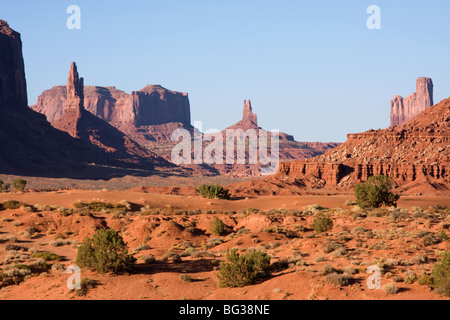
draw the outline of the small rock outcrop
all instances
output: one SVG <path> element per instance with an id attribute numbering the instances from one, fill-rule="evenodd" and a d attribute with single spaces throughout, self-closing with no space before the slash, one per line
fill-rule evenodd
<path id="1" fill-rule="evenodd" d="M 407 97 L 403 98 L 397 95 L 391 101 L 391 112 L 390 119 L 391 119 L 390 126 L 400 126 L 406 123 L 413 118 L 424 111 L 425 109 L 430 107 L 434 104 L 433 101 L 433 83 L 431 78 L 422 77 L 417 79 L 416 84 L 416 91 Z"/>

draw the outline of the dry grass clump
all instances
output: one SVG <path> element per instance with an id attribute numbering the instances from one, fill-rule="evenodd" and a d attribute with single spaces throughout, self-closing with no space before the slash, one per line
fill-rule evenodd
<path id="1" fill-rule="evenodd" d="M 344 273 L 342 274 L 340 274 L 336 272 L 333 272 L 325 276 L 325 282 L 329 283 L 337 287 L 343 287 L 349 285 L 350 281 L 350 279 L 349 275 Z"/>
<path id="2" fill-rule="evenodd" d="M 387 294 L 389 294 L 393 295 L 398 293 L 399 289 L 393 282 L 390 282 L 382 286 L 382 290 Z"/>
<path id="3" fill-rule="evenodd" d="M 163 256 L 162 261 L 172 261 L 174 263 L 178 263 L 182 262 L 182 260 L 179 254 L 173 251 L 169 251 Z"/>

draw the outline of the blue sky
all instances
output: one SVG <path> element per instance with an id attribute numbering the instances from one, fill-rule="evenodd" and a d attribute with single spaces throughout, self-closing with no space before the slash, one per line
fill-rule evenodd
<path id="1" fill-rule="evenodd" d="M 151 84 L 159 84 L 169 89 L 189 93 L 192 119 L 203 121 L 203 129 L 214 128 L 223 129 L 241 119 L 243 100 L 250 99 L 262 127 L 293 134 L 298 141 L 346 141 L 346 134 L 389 127 L 390 101 L 395 94 L 406 96 L 415 91 L 415 79 L 422 76 L 432 77 L 435 87 L 435 103 L 450 96 L 450 2 L 446 0 L 418 1 L 378 0 L 305 1 L 295 0 L 154 0 L 104 1 L 59 0 L 47 1 L 20 0 L 0 2 L 0 19 L 6 20 L 22 37 L 27 80 L 29 104 L 34 104 L 42 91 L 65 83 L 71 62 L 75 60 L 86 85 L 113 86 L 129 93 Z M 367 7 L 374 4 L 381 8 L 381 30 L 370 30 L 366 27 Z M 81 30 L 68 30 L 66 8 L 73 3 L 81 8 Z"/>

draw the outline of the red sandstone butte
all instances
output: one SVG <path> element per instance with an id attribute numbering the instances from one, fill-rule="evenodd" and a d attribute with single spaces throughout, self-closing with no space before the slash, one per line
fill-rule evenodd
<path id="1" fill-rule="evenodd" d="M 174 167 L 165 160 L 158 157 L 148 149 L 141 146 L 126 135 L 100 118 L 85 110 L 83 97 L 84 95 L 83 78 L 80 78 L 78 74 L 76 64 L 72 63 L 67 82 L 67 98 L 63 116 L 51 124 L 56 128 L 68 133 L 73 137 L 81 140 L 84 145 L 104 157 L 109 159 L 127 163 L 132 163 L 141 166 L 146 167 L 154 165 L 165 165 L 169 167 Z"/>
<path id="2" fill-rule="evenodd" d="M 396 95 L 391 102 L 391 116 L 390 114 L 391 122 L 390 126 L 399 126 L 404 124 L 425 110 L 433 105 L 433 83 L 431 79 L 426 77 L 422 77 L 417 79 L 416 84 L 416 91 L 404 99 L 400 96 Z"/>
<path id="3" fill-rule="evenodd" d="M 174 128 L 181 128 L 192 129 L 191 122 L 189 97 L 187 93 L 172 91 L 157 85 L 149 85 L 138 91 L 134 91 L 130 94 L 112 87 L 88 86 L 84 88 L 84 108 L 96 116 L 122 131 L 131 138 L 141 144 L 145 144 L 150 141 L 169 142 Z M 68 96 L 66 86 L 56 86 L 51 89 L 44 91 L 38 98 L 36 105 L 31 106 L 32 109 L 45 115 L 50 123 L 54 122 L 63 116 Z"/>

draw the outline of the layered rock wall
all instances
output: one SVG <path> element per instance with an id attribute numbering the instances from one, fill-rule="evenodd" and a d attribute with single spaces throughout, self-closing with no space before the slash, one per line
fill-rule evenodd
<path id="1" fill-rule="evenodd" d="M 297 160 L 299 161 L 285 162 L 280 163 L 278 174 L 284 176 L 300 179 L 316 179 L 323 180 L 322 186 L 333 187 L 352 187 L 356 184 L 367 180 L 370 176 L 383 175 L 391 177 L 398 185 L 402 185 L 412 183 L 418 181 L 422 182 L 429 178 L 440 180 L 443 182 L 449 182 L 450 176 L 450 166 L 447 164 L 413 164 L 391 163 L 370 163 L 364 164 L 353 162 L 336 163 L 322 162 L 313 162 L 306 160 Z"/>
<path id="2" fill-rule="evenodd" d="M 139 91 L 132 92 L 132 101 L 135 118 L 135 123 L 137 126 L 144 125 L 159 125 L 167 123 L 176 122 L 189 126 L 191 121 L 190 116 L 190 106 L 187 93 L 181 93 L 168 90 L 158 85 L 150 85 Z"/>
<path id="3" fill-rule="evenodd" d="M 84 93 L 84 105 L 85 109 L 100 118 L 117 127 L 124 123 L 131 122 L 138 126 L 155 125 L 176 122 L 189 126 L 191 120 L 189 99 L 187 93 L 176 92 L 168 90 L 158 85 L 148 86 L 139 91 L 133 91 L 131 95 L 112 87 L 86 86 Z M 64 109 L 74 107 L 67 104 L 67 90 L 65 86 L 56 86 L 49 90 L 44 91 L 39 97 L 36 105 L 30 107 L 36 111 L 46 115 L 48 121 L 53 122 L 59 119 L 64 113 Z"/>

